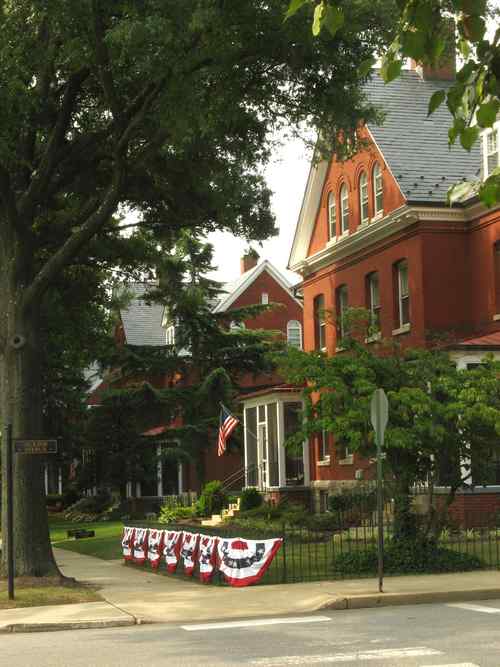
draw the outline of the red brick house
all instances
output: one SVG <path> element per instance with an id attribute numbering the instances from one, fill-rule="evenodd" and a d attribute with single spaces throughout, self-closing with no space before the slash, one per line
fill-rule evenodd
<path id="1" fill-rule="evenodd" d="M 376 73 L 365 89 L 368 96 L 386 114 L 383 125 L 365 125 L 360 132 L 366 144 L 348 161 L 314 161 L 310 170 L 289 261 L 289 269 L 301 274 L 304 309 L 304 350 L 324 350 L 331 356 L 341 349 L 342 313 L 349 306 L 363 306 L 371 311 L 383 338 L 395 338 L 404 346 L 426 346 L 435 335 L 446 335 L 451 342 L 450 353 L 460 367 L 478 363 L 487 351 L 500 357 L 500 208 L 487 210 L 474 197 L 450 208 L 445 201 L 448 188 L 456 182 L 486 174 L 499 165 L 500 124 L 482 137 L 482 144 L 468 153 L 459 146 L 448 148 L 448 129 L 452 118 L 444 106 L 428 118 L 428 103 L 433 91 L 447 87 L 454 71 L 441 71 L 437 81 L 435 72 L 414 68 L 386 86 Z M 286 413 L 289 403 L 300 403 L 300 394 L 288 391 L 286 396 L 270 393 L 245 400 L 245 418 L 256 438 L 247 434 L 247 456 L 267 469 L 259 480 L 250 479 L 249 483 L 265 484 L 275 492 L 290 488 L 282 436 L 286 431 Z M 297 487 L 311 491 L 318 509 L 331 489 L 368 477 L 369 462 L 348 451 L 339 452 L 321 437 L 305 445 L 301 464 L 305 471 Z M 475 497 L 500 491 L 500 467 L 496 467 L 496 485 L 463 491 Z M 323 316 L 324 309 L 336 311 L 337 327 Z M 269 462 L 275 448 L 275 473 Z M 500 509 L 499 497 L 493 494 L 494 501 Z"/>
<path id="2" fill-rule="evenodd" d="M 302 302 L 294 295 L 291 285 L 283 274 L 267 260 L 259 262 L 256 255 L 246 255 L 241 260 L 241 274 L 235 281 L 225 284 L 219 297 L 213 304 L 213 313 L 229 313 L 233 309 L 259 304 L 280 304 L 282 305 L 243 322 L 246 328 L 270 330 L 280 332 L 290 344 L 302 347 Z M 148 285 L 134 284 L 127 288 L 134 296 L 127 307 L 121 310 L 115 336 L 117 345 L 164 346 L 175 342 L 175 323 L 170 322 L 166 310 L 160 304 L 148 303 L 140 297 L 148 290 Z M 129 497 L 157 498 L 163 496 L 201 490 L 194 465 L 159 462 L 155 481 L 127 485 L 127 493 Z M 241 487 L 244 481 L 244 471 L 243 454 L 239 452 L 226 453 L 223 457 L 218 457 L 216 443 L 205 451 L 203 464 L 206 480 L 216 479 L 225 480 L 233 479 L 236 486 Z M 173 440 L 169 436 L 170 425 L 157 419 L 151 420 L 143 435 L 151 440 L 151 446 L 156 447 L 159 454 L 163 445 L 171 445 Z M 276 374 L 255 376 L 250 374 L 241 379 L 240 384 L 245 387 L 245 392 L 261 391 L 282 381 Z M 159 388 L 168 386 L 170 377 L 146 378 L 150 383 Z M 89 400 L 90 404 L 99 402 L 99 395 L 103 390 L 102 386 L 95 390 Z M 181 379 L 181 383 L 189 382 L 189 377 Z"/>

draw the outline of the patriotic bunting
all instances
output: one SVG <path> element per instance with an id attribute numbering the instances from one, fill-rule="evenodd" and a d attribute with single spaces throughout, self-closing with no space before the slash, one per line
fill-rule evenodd
<path id="1" fill-rule="evenodd" d="M 189 576 L 192 576 L 196 562 L 198 541 L 200 535 L 188 532 L 184 532 L 183 535 L 181 551 L 181 556 L 183 560 L 184 569 L 184 573 Z"/>
<path id="2" fill-rule="evenodd" d="M 216 563 L 218 538 L 213 536 L 200 535 L 199 544 L 199 555 L 198 559 L 199 563 L 199 574 L 200 580 L 204 583 L 209 583 L 214 575 Z"/>
<path id="3" fill-rule="evenodd" d="M 135 563 L 139 564 L 143 564 L 146 560 L 147 556 L 148 542 L 148 529 L 140 528 L 136 528 L 133 543 L 133 559 Z"/>
<path id="4" fill-rule="evenodd" d="M 178 562 L 183 532 L 174 531 L 165 531 L 164 544 L 164 551 L 163 551 L 168 572 L 172 573 L 176 570 Z"/>
<path id="5" fill-rule="evenodd" d="M 218 546 L 219 570 L 223 573 L 226 580 L 230 585 L 238 587 L 245 586 L 258 582 L 263 576 L 283 542 L 282 538 L 266 540 L 244 540 L 240 538 L 233 539 L 221 539 Z"/>
<path id="6" fill-rule="evenodd" d="M 127 527 L 125 526 L 123 531 L 122 542 L 122 548 L 123 556 L 125 560 L 133 560 L 133 555 L 132 551 L 133 547 L 133 542 L 135 530 L 133 527 Z"/>
<path id="7" fill-rule="evenodd" d="M 226 582 L 232 586 L 241 587 L 257 583 L 263 576 L 283 543 L 283 538 L 260 540 L 248 540 L 241 538 L 223 538 L 188 532 L 128 527 L 124 526 L 122 540 L 123 556 L 125 560 L 131 560 L 139 564 L 149 561 L 153 569 L 158 569 L 163 555 L 168 573 L 174 573 L 182 560 L 183 573 L 191 577 L 197 565 L 202 583 L 210 583 L 217 569 L 223 574 Z"/>
<path id="8" fill-rule="evenodd" d="M 148 549 L 147 556 L 152 568 L 157 569 L 160 563 L 163 546 L 164 534 L 164 530 L 151 529 L 149 532 L 148 545 Z"/>

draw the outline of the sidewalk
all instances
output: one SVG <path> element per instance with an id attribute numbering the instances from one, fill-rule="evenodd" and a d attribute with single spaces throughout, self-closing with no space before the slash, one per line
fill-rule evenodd
<path id="1" fill-rule="evenodd" d="M 99 592 L 107 602 L 0 611 L 0 632 L 10 626 L 10 631 L 58 629 L 81 627 L 123 625 L 139 623 L 186 623 L 191 622 L 307 613 L 323 609 L 352 609 L 392 605 L 489 599 L 500 598 L 500 571 L 487 571 L 453 574 L 392 577 L 385 579 L 384 594 L 379 594 L 376 579 L 365 579 L 247 587 L 241 589 L 204 585 L 180 579 L 156 575 L 146 568 L 140 569 L 122 565 L 122 561 L 106 561 L 54 548 L 57 561 L 64 574 L 100 587 Z"/>

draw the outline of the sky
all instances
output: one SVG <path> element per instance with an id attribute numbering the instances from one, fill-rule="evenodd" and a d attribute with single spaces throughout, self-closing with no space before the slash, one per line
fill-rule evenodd
<path id="1" fill-rule="evenodd" d="M 250 244 L 259 252 L 261 260 L 268 259 L 293 283 L 299 282 L 300 276 L 286 269 L 308 174 L 311 154 L 307 146 L 299 139 L 287 139 L 275 153 L 265 172 L 266 182 L 273 193 L 272 200 L 272 208 L 280 234 L 262 243 L 262 247 L 257 243 Z M 207 236 L 207 240 L 214 245 L 214 264 L 218 269 L 210 276 L 221 282 L 233 281 L 240 275 L 240 258 L 249 244 L 243 239 L 237 238 L 226 232 L 215 232 Z"/>

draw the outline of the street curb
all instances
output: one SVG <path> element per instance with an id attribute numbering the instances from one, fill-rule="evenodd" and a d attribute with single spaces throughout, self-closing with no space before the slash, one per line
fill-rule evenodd
<path id="1" fill-rule="evenodd" d="M 92 629 L 99 629 L 139 625 L 144 622 L 139 619 L 132 617 L 126 619 L 106 620 L 96 620 L 69 622 L 51 623 L 15 623 L 0 628 L 0 634 L 21 633 L 48 632 L 69 630 Z"/>
<path id="2" fill-rule="evenodd" d="M 500 599 L 500 588 L 494 589 L 431 592 L 413 593 L 382 593 L 363 595 L 356 595 L 336 598 L 319 606 L 316 611 L 328 609 L 337 610 L 362 609 L 389 606 L 401 606 L 417 604 L 422 604 L 456 602 L 475 600 Z"/>

